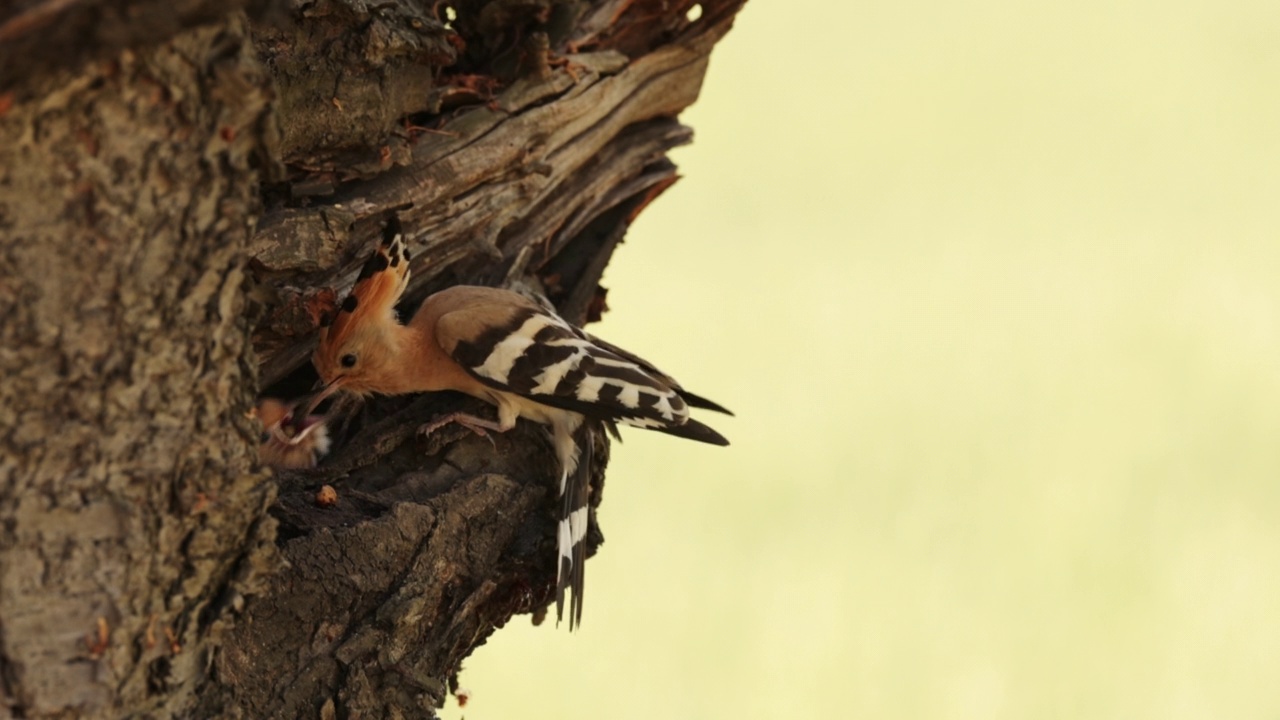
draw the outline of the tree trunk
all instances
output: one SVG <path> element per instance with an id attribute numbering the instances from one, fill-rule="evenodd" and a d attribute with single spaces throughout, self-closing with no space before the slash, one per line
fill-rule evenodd
<path id="1" fill-rule="evenodd" d="M 30 0 L 0 11 L 0 557 L 0 717 L 422 717 L 443 702 L 462 659 L 514 614 L 544 611 L 554 585 L 554 458 L 540 429 L 523 424 L 490 442 L 458 428 L 419 438 L 416 429 L 434 416 L 475 402 L 448 395 L 380 399 L 357 409 L 337 429 L 336 453 L 316 470 L 271 475 L 254 464 L 259 429 L 248 413 L 259 390 L 288 396 L 308 389 L 317 316 L 349 287 L 387 217 L 399 216 L 414 260 L 407 309 L 432 291 L 457 283 L 517 286 L 545 294 L 571 321 L 589 322 L 604 308 L 600 274 L 633 217 L 677 178 L 665 152 L 692 137 L 675 116 L 697 96 L 710 52 L 745 0 L 708 0 L 693 21 L 691 0 L 443 0 L 437 2 L 334 0 L 259 5 L 211 0 Z M 607 444 L 595 452 L 593 503 L 600 502 Z M 338 503 L 321 507 L 314 494 L 325 483 L 338 489 Z M 602 541 L 593 517 L 589 544 Z"/>

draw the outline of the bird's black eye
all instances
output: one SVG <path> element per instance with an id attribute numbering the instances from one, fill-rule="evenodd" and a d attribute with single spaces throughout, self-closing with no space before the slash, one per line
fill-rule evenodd
<path id="1" fill-rule="evenodd" d="M 266 443 L 270 438 L 270 434 L 267 432 L 263 432 L 260 436 L 260 442 Z"/>
<path id="2" fill-rule="evenodd" d="M 348 353 L 342 356 L 340 360 L 343 367 L 348 368 L 354 367 L 357 361 L 356 355 Z"/>

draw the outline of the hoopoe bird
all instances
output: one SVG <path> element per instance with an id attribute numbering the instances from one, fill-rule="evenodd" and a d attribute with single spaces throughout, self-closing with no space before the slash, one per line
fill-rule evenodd
<path id="1" fill-rule="evenodd" d="M 272 398 L 262 398 L 258 402 L 254 412 L 264 427 L 260 438 L 259 459 L 265 464 L 275 468 L 292 469 L 314 467 L 320 458 L 329 451 L 330 440 L 323 417 L 306 415 L 299 420 L 292 417 L 295 405 Z"/>
<path id="2" fill-rule="evenodd" d="M 475 286 L 456 286 L 428 296 L 406 326 L 399 323 L 393 308 L 410 280 L 409 259 L 396 219 L 391 220 L 379 245 L 333 316 L 324 320 L 312 361 L 320 377 L 320 387 L 307 406 L 307 413 L 326 397 L 338 392 L 391 395 L 444 390 L 459 391 L 496 406 L 496 421 L 464 413 L 453 413 L 424 426 L 425 433 L 453 421 L 481 434 L 511 430 L 520 417 L 548 426 L 560 468 L 556 605 L 558 622 L 563 616 L 566 591 L 572 590 L 569 618 L 570 630 L 581 623 L 592 428 L 604 427 L 616 433 L 615 423 L 623 423 L 715 445 L 729 445 L 725 437 L 689 416 L 689 406 L 731 414 L 725 408 L 689 392 L 645 360 L 591 336 L 525 296 L 509 290 Z"/>

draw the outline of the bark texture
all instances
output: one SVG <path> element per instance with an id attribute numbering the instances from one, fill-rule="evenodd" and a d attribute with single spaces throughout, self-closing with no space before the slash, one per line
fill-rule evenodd
<path id="1" fill-rule="evenodd" d="M 275 492 L 266 474 L 253 468 L 253 426 L 244 414 L 252 405 L 256 376 L 243 294 L 245 250 L 261 204 L 253 157 L 261 155 L 270 81 L 257 63 L 243 23 L 234 19 L 184 34 L 164 46 L 51 76 L 41 98 L 13 105 L 0 121 L 0 372 L 0 712 L 19 717 L 108 717 L 128 711 L 163 715 L 187 705 L 210 650 L 226 628 L 226 610 L 274 565 L 273 522 L 264 512 Z"/>
<path id="2" fill-rule="evenodd" d="M 385 219 L 395 213 L 407 230 L 414 274 L 405 309 L 435 290 L 458 282 L 514 286 L 546 295 L 568 319 L 586 323 L 604 309 L 599 277 L 633 217 L 677 178 L 666 152 L 692 137 L 675 117 L 697 97 L 710 53 L 745 0 L 694 3 L 683 0 L 462 0 L 435 3 L 328 0 L 274 4 L 157 0 L 35 0 L 0 10 L 0 473 L 0 717 L 428 717 L 443 701 L 464 657 L 515 614 L 545 609 L 554 585 L 553 456 L 540 428 L 525 425 L 490 442 L 453 427 L 422 438 L 416 428 L 444 411 L 481 405 L 450 395 L 389 398 L 346 409 L 334 455 L 316 470 L 271 476 L 253 464 L 258 427 L 246 414 L 260 388 L 285 396 L 307 390 L 316 319 L 349 287 Z M 596 448 L 592 503 L 600 503 L 608 445 Z M 84 41 L 62 54 L 40 47 L 40 36 Z M 338 503 L 321 507 L 314 498 L 323 484 L 337 488 Z M 592 519 L 591 543 L 603 540 Z"/>

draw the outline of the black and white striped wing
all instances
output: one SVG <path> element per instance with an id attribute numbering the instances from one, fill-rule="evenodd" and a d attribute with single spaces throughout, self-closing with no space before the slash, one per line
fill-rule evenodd
<path id="1" fill-rule="evenodd" d="M 705 425 L 689 418 L 689 408 L 679 387 L 667 377 L 597 343 L 589 335 L 552 314 L 531 305 L 507 314 L 502 323 L 454 344 L 451 354 L 467 371 L 490 386 L 551 406 L 582 413 L 587 416 L 656 430 L 724 446 L 728 441 Z M 449 314 L 440 318 L 437 328 L 448 332 L 451 322 L 462 326 L 474 317 L 474 313 L 452 320 Z"/>

